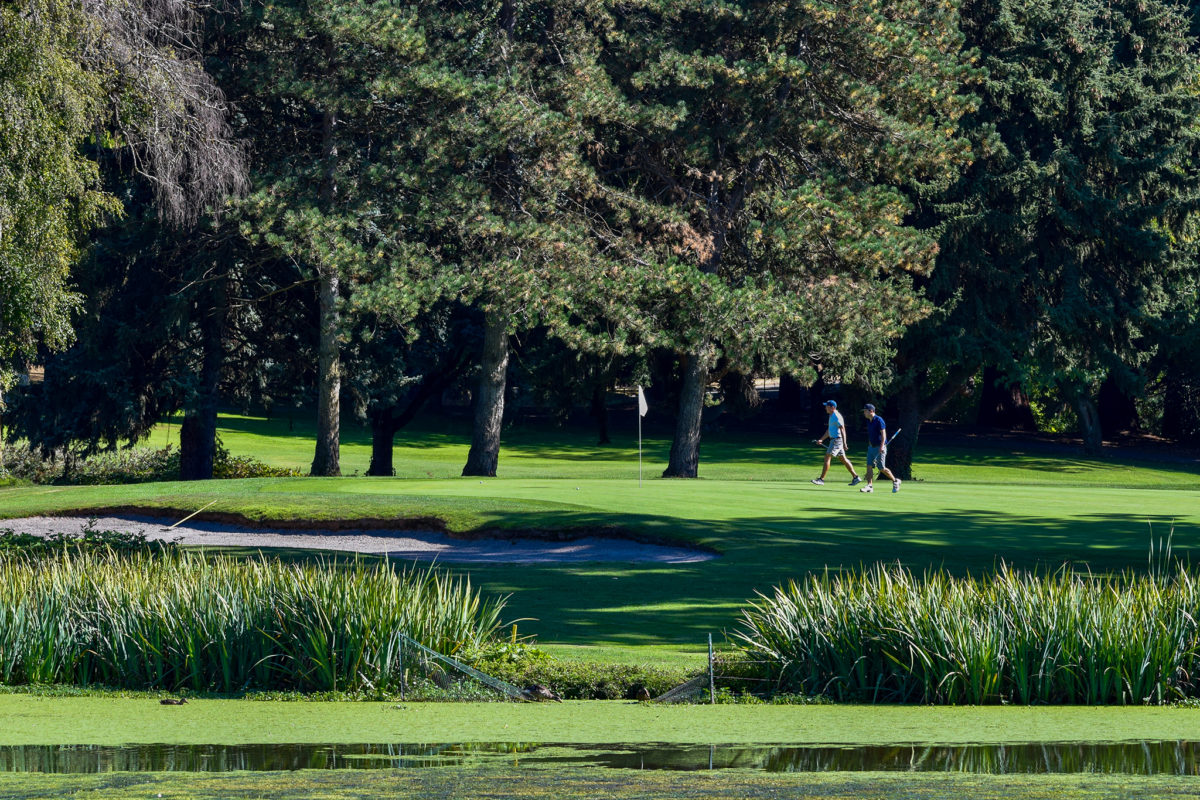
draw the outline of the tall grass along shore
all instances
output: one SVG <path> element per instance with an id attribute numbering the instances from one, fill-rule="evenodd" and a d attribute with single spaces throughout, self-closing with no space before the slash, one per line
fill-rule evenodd
<path id="1" fill-rule="evenodd" d="M 387 565 L 310 563 L 298 564 L 263 558 L 247 560 L 192 553 L 119 555 L 112 552 L 65 552 L 54 558 L 0 557 L 0 681 L 6 684 L 44 683 L 99 684 L 119 687 L 205 690 L 290 689 L 305 691 L 347 691 L 395 687 L 401 679 L 401 658 L 395 635 L 399 631 L 440 652 L 459 653 L 475 651 L 492 639 L 498 628 L 504 600 L 482 598 L 466 579 L 450 577 L 432 569 L 396 572 Z"/>
<path id="2" fill-rule="evenodd" d="M 879 566 L 860 572 L 818 574 L 779 588 L 745 609 L 741 629 L 734 637 L 744 650 L 748 666 L 783 690 L 822 694 L 843 701 L 957 704 L 1135 704 L 1167 702 L 1200 695 L 1200 633 L 1197 622 L 1200 600 L 1198 574 L 1182 565 L 1161 573 L 1093 576 L 1063 569 L 1053 573 L 1021 572 L 1002 565 L 993 575 L 959 578 L 937 570 L 919 576 L 899 566 Z"/>

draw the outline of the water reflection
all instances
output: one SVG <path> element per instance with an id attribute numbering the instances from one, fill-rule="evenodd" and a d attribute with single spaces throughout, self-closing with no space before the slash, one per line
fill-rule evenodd
<path id="1" fill-rule="evenodd" d="M 1101 773 L 1147 775 L 1200 775 L 1200 745 L 1189 741 L 1149 741 L 1117 743 L 1062 743 L 970 745 L 807 746 L 581 745 L 521 743 L 415 744 L 307 744 L 75 746 L 0 746 L 0 772 L 87 773 L 123 771 L 181 772 L 271 771 L 309 769 L 413 769 L 458 766 L 592 766 L 604 768 L 685 770 L 744 769 L 773 772 L 884 771 L 961 772 L 995 774 Z"/>

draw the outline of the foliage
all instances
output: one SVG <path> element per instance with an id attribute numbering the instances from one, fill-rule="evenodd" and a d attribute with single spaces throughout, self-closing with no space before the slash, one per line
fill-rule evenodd
<path id="1" fill-rule="evenodd" d="M 174 222 L 194 222 L 209 206 L 244 187 L 244 164 L 240 146 L 230 140 L 223 97 L 205 73 L 196 52 L 201 18 L 194 4 L 145 0 L 110 0 L 81 4 L 55 0 L 35 0 L 0 7 L 0 104 L 7 110 L 0 122 L 0 366 L 0 389 L 9 382 L 8 364 L 32 358 L 38 345 L 58 350 L 72 341 L 71 318 L 82 298 L 70 289 L 70 270 L 80 254 L 84 238 L 106 215 L 121 211 L 121 202 L 102 188 L 95 157 L 105 150 L 121 150 L 135 170 L 148 177 L 161 216 Z"/>
<path id="2" fill-rule="evenodd" d="M 79 457 L 69 454 L 47 459 L 37 450 L 22 442 L 3 449 L 3 467 L 15 478 L 38 484 L 93 485 L 110 484 L 125 484 L 180 480 L 180 450 L 170 445 L 164 448 L 134 447 L 102 451 L 89 456 Z M 213 477 L 219 479 L 294 477 L 301 475 L 298 469 L 274 466 L 251 456 L 234 456 L 218 442 Z"/>
<path id="3" fill-rule="evenodd" d="M 69 270 L 79 253 L 79 237 L 99 222 L 102 214 L 120 208 L 115 199 L 101 191 L 97 166 L 80 149 L 102 119 L 105 76 L 83 65 L 78 56 L 90 33 L 90 21 L 76 5 L 59 0 L 33 0 L 26 4 L 0 5 L 0 104 L 6 111 L 0 118 L 0 391 L 12 377 L 6 368 L 10 359 L 30 357 L 38 343 L 60 348 L 72 340 L 69 318 L 81 299 L 69 287 Z"/>
<path id="4" fill-rule="evenodd" d="M 536 683 L 550 687 L 565 699 L 594 699 L 599 700 L 634 699 L 639 688 L 645 687 L 652 696 L 657 696 L 693 677 L 694 672 L 682 669 L 649 666 L 572 661 L 543 658 L 514 662 L 496 659 L 486 659 L 478 663 L 478 668 L 494 676 L 520 686 Z"/>
<path id="5" fill-rule="evenodd" d="M 1180 304 L 1186 305 L 1198 268 L 1191 217 L 1200 201 L 1200 131 L 1195 124 L 1200 104 L 1195 88 L 1200 62 L 1184 5 L 1168 0 L 970 0 L 960 6 L 966 46 L 976 49 L 986 76 L 978 85 L 979 105 L 962 120 L 977 156 L 947 191 L 921 194 L 921 224 L 938 231 L 940 250 L 932 276 L 919 282 L 940 312 L 908 330 L 896 361 L 896 391 L 912 393 L 898 421 L 912 436 L 961 383 L 985 365 L 1031 391 L 1052 392 L 1076 409 L 1090 448 L 1099 448 L 1100 431 L 1094 401 L 1101 382 L 1111 375 L 1127 394 L 1136 392 L 1147 361 L 1162 347 L 1174 353 L 1176 337 L 1189 335 Z M 906 478 L 911 437 L 892 453 Z"/>
<path id="6" fill-rule="evenodd" d="M 404 670 L 393 632 L 403 631 L 427 646 L 449 653 L 479 649 L 493 637 L 505 602 L 481 597 L 468 582 L 431 570 L 395 571 L 388 565 L 287 564 L 267 558 L 249 561 L 191 553 L 172 553 L 164 557 L 139 554 L 118 558 L 106 553 L 91 552 L 35 561 L 8 556 L 0 559 L 0 683 L 96 683 L 122 687 L 236 691 L 249 689 L 350 690 L 398 685 Z"/>
<path id="7" fill-rule="evenodd" d="M 1164 703 L 1200 694 L 1200 583 L 1195 572 L 1181 566 L 1147 575 L 1092 576 L 1063 569 L 1053 574 L 1021 573 L 1002 564 L 997 573 L 978 578 L 956 578 L 936 570 L 919 578 L 903 567 L 878 566 L 866 572 L 826 573 L 782 586 L 745 609 L 742 628 L 734 637 L 750 657 L 766 661 L 761 673 L 786 690 L 822 693 L 839 700 L 921 703 L 1120 704 Z"/>
<path id="8" fill-rule="evenodd" d="M 111 530 L 98 530 L 90 523 L 84 530 L 77 534 L 58 532 L 43 536 L 15 532 L 10 529 L 0 528 L 0 555 L 40 558 L 70 556 L 90 552 L 120 555 L 145 554 L 162 554 L 177 551 L 177 546 L 174 542 L 148 540 L 145 535 Z"/>
<path id="9" fill-rule="evenodd" d="M 630 237 L 621 244 L 656 264 L 650 290 L 660 324 L 660 344 L 747 370 L 758 364 L 799 373 L 821 363 L 850 379 L 882 366 L 891 340 L 924 311 L 908 276 L 928 272 L 936 249 L 932 238 L 906 224 L 909 204 L 896 186 L 909 182 L 944 182 L 969 155 L 956 121 L 971 105 L 962 84 L 970 75 L 952 3 L 871 1 L 858 3 L 766 3 L 749 5 L 651 1 L 614 14 L 603 64 L 628 106 L 606 126 L 596 147 L 613 227 Z"/>

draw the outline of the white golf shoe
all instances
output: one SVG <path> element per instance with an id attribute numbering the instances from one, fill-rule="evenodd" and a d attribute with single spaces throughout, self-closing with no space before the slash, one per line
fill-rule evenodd
<path id="1" fill-rule="evenodd" d="M 892 492 L 895 493 L 899 492 L 902 481 L 898 478 L 893 481 L 893 485 Z"/>
<path id="2" fill-rule="evenodd" d="M 812 479 L 811 482 L 812 483 L 819 486 L 823 486 L 825 482 L 822 478 L 818 478 L 816 479 Z"/>
<path id="3" fill-rule="evenodd" d="M 873 487 L 871 484 L 860 489 L 860 492 L 865 493 L 869 493 L 873 492 Z"/>

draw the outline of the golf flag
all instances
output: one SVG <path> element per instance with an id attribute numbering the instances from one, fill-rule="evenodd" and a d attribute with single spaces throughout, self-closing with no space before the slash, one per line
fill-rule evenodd
<path id="1" fill-rule="evenodd" d="M 639 417 L 638 418 L 638 446 L 639 468 L 639 488 L 642 484 L 642 419 L 646 414 L 648 410 L 648 406 L 641 385 L 637 387 Z"/>

